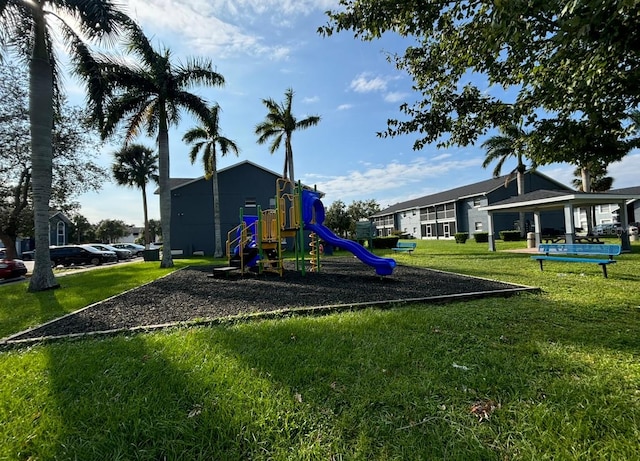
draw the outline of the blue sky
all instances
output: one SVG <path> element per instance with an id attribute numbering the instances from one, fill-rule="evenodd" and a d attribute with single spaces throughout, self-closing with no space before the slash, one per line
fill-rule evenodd
<path id="1" fill-rule="evenodd" d="M 392 204 L 490 178 L 493 167 L 485 170 L 481 166 L 484 156 L 480 140 L 476 146 L 442 149 L 430 145 L 419 151 L 413 151 L 413 135 L 383 140 L 376 136 L 376 131 L 384 131 L 388 118 L 403 118 L 398 106 L 415 98 L 411 78 L 387 61 L 387 53 L 402 52 L 409 42 L 391 34 L 372 42 L 362 42 L 346 31 L 323 39 L 316 29 L 327 22 L 324 11 L 338 6 L 335 0 L 129 0 L 124 2 L 127 13 L 139 22 L 156 47 L 168 47 L 177 60 L 197 56 L 209 57 L 227 82 L 223 88 L 195 88 L 191 91 L 211 102 L 218 102 L 222 109 L 220 124 L 223 134 L 236 141 L 241 150 L 240 155 L 219 158 L 219 169 L 248 159 L 277 173 L 282 174 L 284 151 L 270 155 L 267 145 L 257 145 L 254 126 L 265 118 L 266 110 L 261 100 L 268 97 L 282 102 L 286 88 L 294 89 L 294 114 L 299 118 L 318 114 L 322 119 L 318 126 L 293 134 L 295 177 L 325 192 L 325 207 L 338 199 L 349 205 L 352 201 L 375 199 L 383 208 Z M 103 190 L 80 196 L 81 212 L 93 224 L 102 219 L 120 219 L 129 224 L 143 225 L 141 192 L 105 182 Z M 202 164 L 190 164 L 187 146 L 181 142 L 182 135 L 197 123 L 189 114 L 183 113 L 181 124 L 170 129 L 171 177 L 194 178 L 202 176 Z M 636 152 L 609 169 L 617 188 L 637 185 L 640 154 Z M 569 165 L 548 165 L 539 170 L 565 184 L 571 184 L 573 167 Z M 70 77 L 66 87 L 72 104 L 82 104 L 85 95 L 79 83 Z M 149 188 L 150 218 L 159 219 L 158 197 Z M 107 146 L 97 161 L 107 168 L 111 162 L 111 154 L 118 146 Z M 139 138 L 139 142 L 154 147 L 154 139 Z M 503 172 L 508 173 L 514 165 L 506 164 Z"/>

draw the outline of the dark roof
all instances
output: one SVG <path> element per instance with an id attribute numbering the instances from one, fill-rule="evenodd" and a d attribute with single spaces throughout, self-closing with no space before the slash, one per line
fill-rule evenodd
<path id="1" fill-rule="evenodd" d="M 202 176 L 199 178 L 171 178 L 169 179 L 170 189 L 171 190 L 181 187 L 191 182 L 196 181 L 204 177 Z M 160 190 L 158 189 L 157 188 L 156 193 Z"/>
<path id="2" fill-rule="evenodd" d="M 50 210 L 49 213 L 49 220 L 50 220 L 55 217 L 56 217 L 63 221 L 67 224 L 72 224 L 71 220 L 61 211 L 57 210 Z"/>
<path id="3" fill-rule="evenodd" d="M 583 194 L 574 191 L 566 190 L 565 191 L 540 189 L 525 194 L 513 196 L 509 198 L 492 204 L 492 206 L 497 205 L 502 205 L 514 203 L 518 203 L 539 200 L 544 200 L 557 197 L 579 195 Z"/>
<path id="4" fill-rule="evenodd" d="M 486 206 L 480 207 L 480 210 L 499 212 L 549 210 L 562 208 L 567 205 L 571 205 L 575 207 L 599 205 L 602 204 L 619 203 L 633 199 L 640 198 L 640 194 L 635 196 L 629 193 L 620 193 L 612 191 L 608 193 L 588 193 L 568 190 L 564 191 L 552 190 L 538 190 L 518 196 L 514 196 L 504 200 Z"/>
<path id="5" fill-rule="evenodd" d="M 629 194 L 630 195 L 640 195 L 640 186 L 636 186 L 634 187 L 629 187 L 625 188 L 615 189 L 608 191 L 608 193 L 623 195 Z"/>
<path id="6" fill-rule="evenodd" d="M 169 181 L 170 187 L 170 191 L 184 186 L 190 183 L 198 181 L 203 179 L 205 175 L 195 178 L 170 178 Z M 225 171 L 233 169 L 243 165 L 247 164 L 264 171 L 277 177 L 281 176 L 280 175 L 253 162 L 246 160 L 218 170 L 217 171 L 218 174 L 225 172 Z M 155 188 L 154 194 L 159 194 L 159 188 Z"/>
<path id="7" fill-rule="evenodd" d="M 486 194 L 504 186 L 507 180 L 510 175 L 504 175 L 497 178 L 493 178 L 476 183 L 456 188 L 430 195 L 395 204 L 375 214 L 372 217 L 389 215 L 401 211 L 429 206 L 456 201 L 463 198 L 486 195 Z M 571 190 L 566 186 L 536 171 L 528 171 L 524 174 L 535 174 L 544 178 L 557 184 L 559 189 Z"/>

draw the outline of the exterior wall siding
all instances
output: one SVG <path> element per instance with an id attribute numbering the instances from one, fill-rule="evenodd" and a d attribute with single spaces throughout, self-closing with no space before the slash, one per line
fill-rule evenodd
<path id="1" fill-rule="evenodd" d="M 182 250 L 184 255 L 192 255 L 194 251 L 203 251 L 205 255 L 213 255 L 215 248 L 212 181 L 201 178 L 172 191 L 172 250 Z M 276 175 L 246 162 L 218 173 L 218 180 L 220 196 L 221 239 L 224 246 L 228 232 L 240 223 L 240 211 L 242 207 L 245 215 L 256 215 L 258 205 L 265 209 L 271 208 L 276 192 Z M 244 208 L 248 200 L 257 206 Z"/>
<path id="2" fill-rule="evenodd" d="M 408 210 L 398 214 L 398 230 L 404 233 L 408 234 L 413 238 L 421 238 L 420 223 L 420 215 L 419 210 Z"/>

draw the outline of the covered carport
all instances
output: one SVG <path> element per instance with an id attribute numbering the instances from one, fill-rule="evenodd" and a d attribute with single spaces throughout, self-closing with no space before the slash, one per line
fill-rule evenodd
<path id="1" fill-rule="evenodd" d="M 627 201 L 640 198 L 640 195 L 608 193 L 591 193 L 550 190 L 539 190 L 510 198 L 479 209 L 488 213 L 489 242 L 489 251 L 496 251 L 493 223 L 493 217 L 495 213 L 529 212 L 534 214 L 535 240 L 536 248 L 540 245 L 542 237 L 541 232 L 542 228 L 541 215 L 544 211 L 563 210 L 566 243 L 574 243 L 575 237 L 574 210 L 578 208 L 610 204 L 618 204 L 620 211 L 619 219 L 623 227 L 621 238 L 622 251 L 627 252 L 631 250 L 629 238 L 626 226 L 628 222 L 627 209 L 626 205 Z"/>

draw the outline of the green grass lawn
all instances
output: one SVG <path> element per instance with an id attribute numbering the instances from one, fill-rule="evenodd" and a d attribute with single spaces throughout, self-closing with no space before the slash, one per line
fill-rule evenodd
<path id="1" fill-rule="evenodd" d="M 410 264 L 541 287 L 541 293 L 432 306 L 420 305 L 383 310 L 373 309 L 314 317 L 293 317 L 150 333 L 58 342 L 0 351 L 0 460 L 349 460 L 640 460 L 640 246 L 634 242 L 633 253 L 620 255 L 604 280 L 600 267 L 593 264 L 548 263 L 544 272 L 525 254 L 487 251 L 485 244 L 421 240 L 413 255 L 394 255 L 400 264 Z M 104 270 L 60 277 L 62 289 L 36 295 L 26 293 L 26 285 L 0 286 L 0 337 L 168 273 L 149 262 Z M 523 242 L 497 244 L 499 250 L 524 246 Z M 178 266 L 191 261 L 176 260 Z"/>

